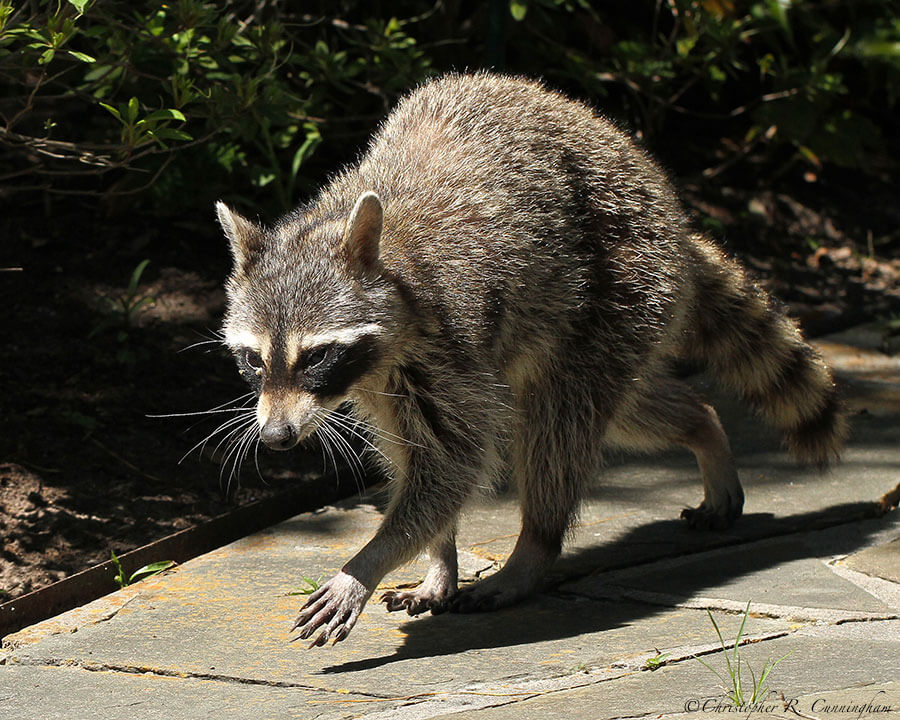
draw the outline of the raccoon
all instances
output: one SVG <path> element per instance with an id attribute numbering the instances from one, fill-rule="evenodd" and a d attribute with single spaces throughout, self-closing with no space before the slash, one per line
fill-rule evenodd
<path id="1" fill-rule="evenodd" d="M 218 217 L 234 256 L 223 336 L 257 395 L 259 437 L 269 448 L 285 451 L 318 430 L 325 434 L 346 421 L 338 407 L 351 402 L 356 416 L 373 427 L 373 444 L 392 478 L 390 503 L 376 535 L 335 576 L 312 593 L 292 629 L 314 646 L 345 639 L 383 575 L 427 550 L 432 562 L 423 583 L 413 590 L 384 592 L 387 611 L 479 611 L 510 605 L 534 590 L 558 555 L 581 498 L 609 449 L 649 451 L 681 445 L 696 455 L 704 492 L 702 503 L 681 513 L 692 528 L 728 528 L 741 513 L 744 495 L 718 414 L 671 370 L 678 359 L 702 364 L 782 433 L 788 448 L 799 460 L 824 466 L 837 459 L 848 429 L 831 374 L 822 359 L 769 296 L 709 239 L 694 232 L 665 174 L 630 138 L 588 107 L 529 80 L 485 73 L 447 75 L 410 93 L 383 122 L 360 161 L 335 177 L 313 201 L 264 228 L 218 203 Z M 509 560 L 495 575 L 458 590 L 455 539 L 457 518 L 467 499 L 499 475 L 516 481 L 521 499 L 521 532 Z"/>

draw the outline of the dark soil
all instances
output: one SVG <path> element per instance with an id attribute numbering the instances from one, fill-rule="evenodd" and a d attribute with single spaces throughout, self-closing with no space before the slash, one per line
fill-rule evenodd
<path id="1" fill-rule="evenodd" d="M 76 214 L 50 221 L 6 222 L 1 268 L 22 268 L 0 271 L 0 325 L 3 331 L 3 353 L 0 368 L 0 531 L 3 541 L 0 563 L 0 601 L 24 594 L 124 552 L 225 512 L 235 504 L 266 497 L 293 483 L 308 482 L 310 468 L 322 469 L 320 455 L 258 453 L 259 475 L 252 455 L 243 465 L 239 487 L 231 473 L 231 459 L 221 468 L 227 449 L 218 433 L 207 445 L 188 451 L 234 413 L 159 419 L 156 415 L 207 410 L 247 392 L 229 357 L 213 339 L 225 304 L 220 284 L 228 269 L 228 257 L 213 221 L 160 226 L 145 218 L 127 226 Z M 134 294 L 128 291 L 130 276 L 143 257 L 151 259 Z M 121 303 L 140 304 L 130 315 Z"/>
<path id="2" fill-rule="evenodd" d="M 154 415 L 205 410 L 239 397 L 246 391 L 228 357 L 213 339 L 225 302 L 220 286 L 230 263 L 210 213 L 161 224 L 149 216 L 105 221 L 67 205 L 40 213 L 31 208 L 0 216 L 0 326 L 4 337 L 0 375 L 0 531 L 0 601 L 34 590 L 109 558 L 111 549 L 121 553 L 298 482 L 309 482 L 309 469 L 323 467 L 319 450 L 283 455 L 259 451 L 257 472 L 253 457 L 245 461 L 238 490 L 216 439 L 189 453 L 226 415 L 158 419 Z M 900 269 L 897 207 L 891 184 L 843 176 L 840 184 L 821 177 L 810 183 L 796 182 L 790 192 L 747 190 L 723 184 L 685 184 L 684 195 L 701 225 L 739 254 L 816 334 L 870 318 L 900 316 Z M 127 290 L 131 274 L 143 258 L 151 259 L 135 292 Z"/>

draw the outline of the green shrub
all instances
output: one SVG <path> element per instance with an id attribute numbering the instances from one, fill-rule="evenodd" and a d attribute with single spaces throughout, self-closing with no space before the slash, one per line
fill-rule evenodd
<path id="1" fill-rule="evenodd" d="M 75 194 L 102 198 L 111 206 L 140 203 L 157 212 L 180 212 L 221 196 L 277 212 L 295 204 L 339 164 L 352 159 L 377 121 L 402 93 L 431 74 L 450 69 L 471 70 L 490 65 L 512 72 L 543 76 L 551 84 L 589 100 L 629 125 L 651 145 L 681 147 L 712 175 L 748 159 L 769 163 L 767 172 L 786 172 L 799 162 L 806 169 L 829 165 L 882 171 L 888 164 L 885 151 L 896 141 L 895 107 L 900 90 L 900 23 L 897 0 L 645 0 L 633 3 L 592 3 L 587 0 L 492 0 L 486 3 L 400 1 L 389 3 L 315 0 L 301 4 L 225 0 L 216 3 L 193 0 L 130 3 L 122 0 L 0 0 L 0 199 Z"/>
<path id="2" fill-rule="evenodd" d="M 895 0 L 757 0 L 664 0 L 626 5 L 589 3 L 585 0 L 536 0 L 516 3 L 522 27 L 517 33 L 515 62 L 544 73 L 558 84 L 573 87 L 578 94 L 605 98 L 603 106 L 633 126 L 652 145 L 668 133 L 684 136 L 690 148 L 710 148 L 710 139 L 724 138 L 741 153 L 761 152 L 818 167 L 828 164 L 865 169 L 884 165 L 884 127 L 896 137 L 893 114 L 900 91 L 900 4 Z M 561 24 L 559 16 L 564 10 L 578 21 Z"/>
<path id="3" fill-rule="evenodd" d="M 52 193 L 102 194 L 108 197 L 145 192 L 162 207 L 179 209 L 178 197 L 190 205 L 199 194 L 215 195 L 227 186 L 265 188 L 282 209 L 295 203 L 301 168 L 320 146 L 326 124 L 333 143 L 338 142 L 353 119 L 370 127 L 401 92 L 428 73 L 428 61 L 405 30 L 405 20 L 374 18 L 352 23 L 324 14 L 344 9 L 341 3 L 304 3 L 319 12 L 293 16 L 271 7 L 269 16 L 254 15 L 265 3 L 177 1 L 166 3 L 93 2 L 89 0 L 32 3 L 40 12 L 14 8 L 8 0 L 0 0 L 0 96 L 4 113 L 0 139 L 6 150 L 0 164 L 0 178 L 8 192 L 36 190 Z"/>

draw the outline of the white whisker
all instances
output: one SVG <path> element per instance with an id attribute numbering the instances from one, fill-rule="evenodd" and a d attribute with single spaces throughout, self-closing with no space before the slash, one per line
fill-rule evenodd
<path id="1" fill-rule="evenodd" d="M 252 420 L 255 420 L 255 413 L 248 409 L 247 415 L 242 415 L 238 417 L 233 417 L 222 423 L 194 445 L 183 455 L 178 464 L 181 464 L 196 448 L 201 448 L 201 455 L 206 445 L 213 437 L 222 432 L 249 419 L 252 414 Z M 230 431 L 226 437 L 232 433 Z"/>
<path id="2" fill-rule="evenodd" d="M 355 450 L 343 436 L 334 428 L 328 425 L 328 419 L 327 414 L 316 414 L 323 420 L 319 427 L 323 439 L 327 437 L 329 442 L 334 442 L 334 447 L 347 463 L 355 480 L 358 490 L 362 493 L 366 472 L 365 467 Z M 328 413 L 324 409 L 320 408 L 321 413 Z"/>
<path id="3" fill-rule="evenodd" d="M 322 421 L 319 426 L 319 430 L 330 438 L 334 443 L 334 448 L 347 460 L 349 465 L 355 466 L 359 461 L 355 452 L 352 452 L 352 459 L 347 456 L 345 450 L 348 445 L 346 440 L 335 427 L 329 425 L 329 420 L 328 411 L 323 408 L 319 408 L 315 415 Z"/>
<path id="4" fill-rule="evenodd" d="M 325 411 L 327 414 L 323 417 L 327 421 L 333 421 L 339 427 L 360 439 L 364 444 L 375 452 L 380 456 L 388 463 L 392 465 L 394 464 L 386 454 L 361 433 L 356 430 L 354 425 L 359 423 L 354 418 L 350 418 L 342 414 L 335 411 Z"/>
<path id="5" fill-rule="evenodd" d="M 341 425 L 345 427 L 349 430 L 360 427 L 371 433 L 379 439 L 393 444 L 419 447 L 423 447 L 398 435 L 382 429 L 362 419 L 355 416 L 350 416 L 334 410 L 329 412 L 331 417 L 339 419 Z"/>
<path id="6" fill-rule="evenodd" d="M 182 353 L 198 347 L 213 344 L 217 345 L 221 345 L 221 341 L 213 339 L 214 340 L 206 340 L 197 342 L 180 349 L 176 353 Z"/>
<path id="7" fill-rule="evenodd" d="M 199 416 L 217 414 L 239 412 L 247 410 L 247 407 L 237 407 L 235 408 L 230 408 L 214 409 L 202 411 L 196 411 L 179 413 L 157 414 L 151 414 L 145 416 L 149 418 L 163 418 L 186 417 Z"/>
<path id="8" fill-rule="evenodd" d="M 357 388 L 356 390 L 386 397 L 406 398 L 409 396 L 405 394 L 390 393 L 364 388 Z"/>

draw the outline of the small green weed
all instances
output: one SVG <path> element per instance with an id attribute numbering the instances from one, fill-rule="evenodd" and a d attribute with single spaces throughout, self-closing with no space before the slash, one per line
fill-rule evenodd
<path id="1" fill-rule="evenodd" d="M 120 561 L 115 552 L 111 550 L 111 560 L 119 572 L 113 577 L 121 589 L 129 586 L 138 580 L 154 576 L 175 565 L 176 563 L 170 560 L 156 562 L 145 565 L 137 570 L 129 576 L 126 575 Z"/>
<path id="2" fill-rule="evenodd" d="M 135 268 L 132 273 L 126 290 L 118 297 L 108 299 L 113 307 L 115 314 L 119 317 L 126 328 L 132 327 L 139 310 L 146 305 L 153 303 L 156 299 L 138 294 L 138 286 L 143 273 L 149 263 L 149 259 L 144 259 Z"/>
<path id="3" fill-rule="evenodd" d="M 654 671 L 665 665 L 667 660 L 670 656 L 670 653 L 662 653 L 657 649 L 655 648 L 657 655 L 646 660 L 643 667 L 644 670 Z"/>
<path id="4" fill-rule="evenodd" d="M 134 327 L 138 313 L 145 306 L 156 301 L 153 297 L 139 294 L 138 288 L 142 275 L 150 261 L 149 259 L 143 259 L 132 271 L 127 287 L 122 293 L 114 297 L 105 296 L 102 298 L 109 306 L 111 313 L 93 328 L 89 336 L 94 336 L 112 326 L 120 328 L 117 338 L 120 342 L 126 342 L 129 330 Z"/>
<path id="5" fill-rule="evenodd" d="M 739 648 L 749 614 L 750 602 L 748 602 L 730 654 L 719 627 L 709 609 L 707 613 L 717 634 L 724 656 L 726 665 L 726 672 L 722 674 L 701 658 L 695 655 L 694 657 L 719 678 L 723 683 L 726 694 L 735 707 L 741 707 L 748 703 L 752 704 L 761 701 L 768 695 L 769 687 L 766 681 L 774 668 L 791 653 L 786 654 L 774 662 L 770 658 L 765 662 L 758 678 L 749 664 L 742 659 Z M 751 678 L 749 698 L 745 693 L 742 672 L 745 667 L 750 672 Z"/>
<path id="6" fill-rule="evenodd" d="M 124 291 L 115 296 L 103 296 L 102 299 L 109 308 L 109 312 L 96 323 L 89 334 L 91 338 L 110 329 L 116 329 L 117 350 L 115 354 L 116 360 L 123 364 L 128 364 L 134 361 L 134 356 L 128 345 L 130 334 L 136 324 L 137 316 L 142 308 L 155 302 L 155 298 L 147 295 L 140 294 L 138 289 L 142 275 L 150 261 L 144 258 L 132 271 L 128 284 Z"/>
<path id="7" fill-rule="evenodd" d="M 309 577 L 303 576 L 302 579 L 307 586 L 299 588 L 288 593 L 289 596 L 304 595 L 310 595 L 320 587 L 322 580 L 324 576 L 320 575 L 316 580 Z"/>

